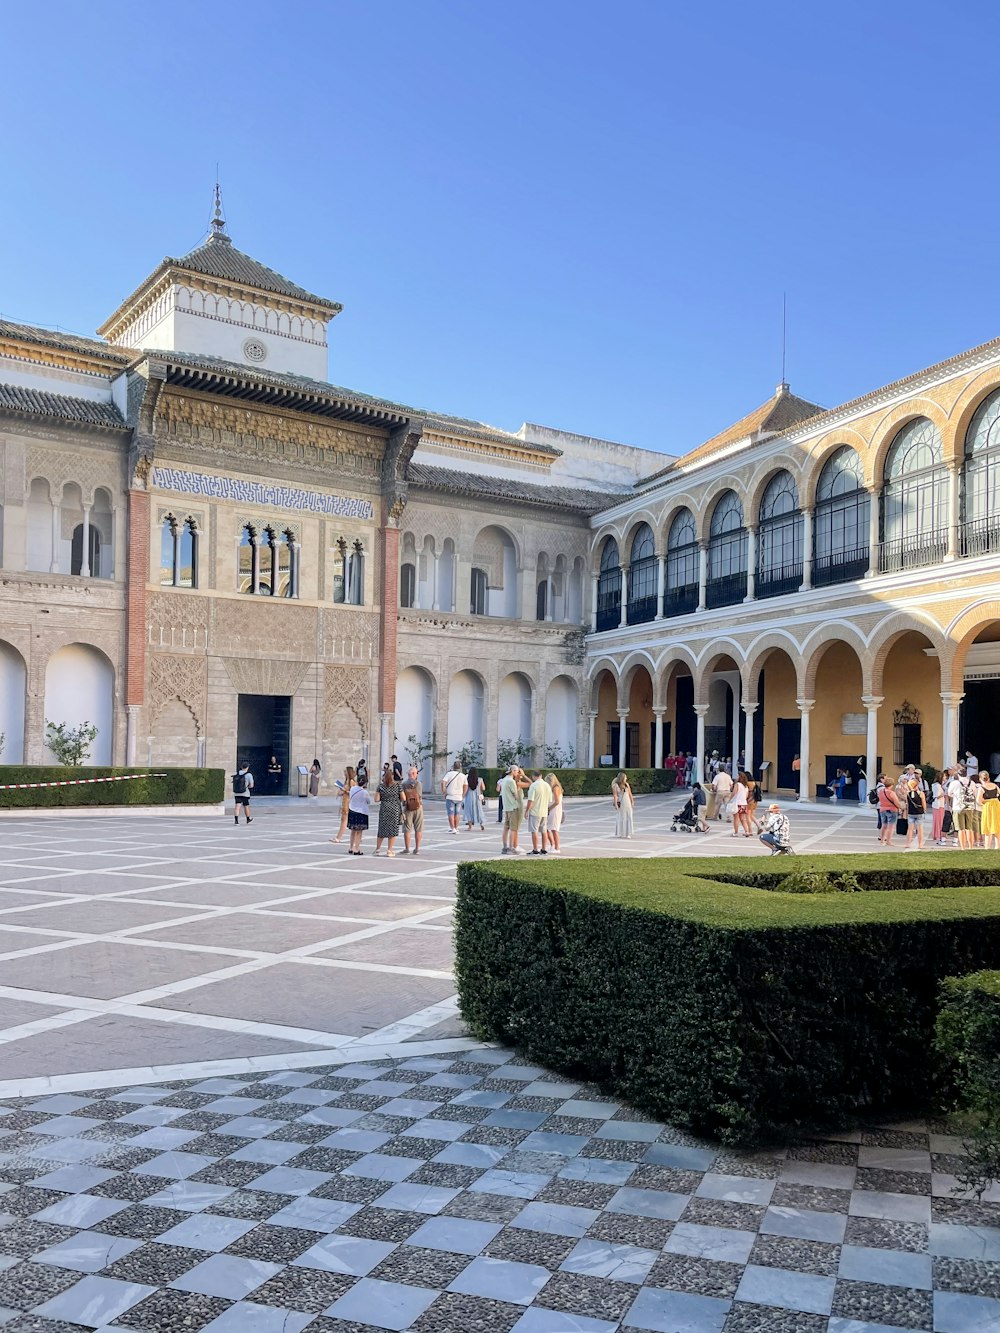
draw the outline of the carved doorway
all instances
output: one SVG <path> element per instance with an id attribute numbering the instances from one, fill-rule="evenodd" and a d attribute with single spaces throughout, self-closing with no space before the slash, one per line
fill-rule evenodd
<path id="1" fill-rule="evenodd" d="M 248 759 L 255 782 L 255 791 L 260 795 L 284 795 L 288 793 L 291 734 L 291 697 L 286 695 L 274 696 L 250 694 L 239 694 L 238 700 L 237 747 L 236 761 Z M 277 764 L 272 764 L 272 757 L 277 759 Z"/>

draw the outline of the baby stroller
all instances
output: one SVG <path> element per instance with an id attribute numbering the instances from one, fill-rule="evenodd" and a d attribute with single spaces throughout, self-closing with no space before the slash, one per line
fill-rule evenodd
<path id="1" fill-rule="evenodd" d="M 698 819 L 692 795 L 687 800 L 679 813 L 673 816 L 670 832 L 692 833 L 698 831 Z"/>

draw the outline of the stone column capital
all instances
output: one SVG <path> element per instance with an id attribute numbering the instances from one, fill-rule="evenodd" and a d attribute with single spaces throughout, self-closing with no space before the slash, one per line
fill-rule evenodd
<path id="1" fill-rule="evenodd" d="M 759 707 L 759 701 L 743 701 L 741 704 L 742 711 L 751 717 L 756 712 Z"/>
<path id="2" fill-rule="evenodd" d="M 626 708 L 617 708 L 616 712 L 619 718 L 623 719 L 628 717 L 630 709 Z"/>
<path id="3" fill-rule="evenodd" d="M 965 697 L 964 692 L 941 692 L 940 697 L 942 701 L 946 706 L 955 707 L 959 706 Z"/>
<path id="4" fill-rule="evenodd" d="M 796 705 L 802 713 L 808 713 L 814 708 L 816 700 L 812 699 L 796 699 Z"/>
<path id="5" fill-rule="evenodd" d="M 704 718 L 707 714 L 711 706 L 707 704 L 693 704 L 693 710 L 698 718 Z"/>
<path id="6" fill-rule="evenodd" d="M 876 711 L 884 702 L 884 696 L 875 696 L 867 695 L 862 697 L 861 702 L 867 711 Z"/>

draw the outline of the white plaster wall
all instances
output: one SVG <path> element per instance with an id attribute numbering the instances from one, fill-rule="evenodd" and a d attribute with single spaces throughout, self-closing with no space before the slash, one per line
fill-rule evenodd
<path id="1" fill-rule="evenodd" d="M 83 644 L 72 644 L 60 649 L 50 658 L 46 671 L 45 698 L 45 721 L 64 722 L 72 726 L 88 721 L 98 727 L 98 734 L 90 750 L 87 762 L 96 765 L 108 765 L 112 762 L 114 677 L 111 663 L 98 650 Z M 48 762 L 56 762 L 50 752 Z"/>
<path id="2" fill-rule="evenodd" d="M 474 672 L 462 670 L 453 677 L 450 687 L 448 705 L 448 743 L 449 757 L 467 742 L 476 742 L 485 747 L 485 705 L 483 683 Z"/>
<path id="3" fill-rule="evenodd" d="M 136 336 L 127 330 L 122 334 L 126 342 L 141 348 L 176 351 L 217 357 L 235 363 L 253 365 L 263 370 L 297 374 L 325 382 L 328 376 L 328 350 L 325 340 L 319 344 L 294 338 L 254 322 L 248 310 L 245 319 L 238 322 L 185 309 L 172 302 L 170 312 L 151 328 Z M 242 347 L 251 336 L 267 348 L 267 359 L 262 362 L 249 362 Z"/>
<path id="4" fill-rule="evenodd" d="M 0 380 L 5 383 L 44 392 L 61 394 L 96 402 L 108 403 L 112 401 L 111 377 L 72 371 L 65 368 L 35 364 L 11 358 L 5 358 L 0 361 Z"/>
<path id="5" fill-rule="evenodd" d="M 6 738 L 0 758 L 0 763 L 14 764 L 23 763 L 26 677 L 25 664 L 20 654 L 9 644 L 0 642 L 0 730 Z"/>
<path id="6" fill-rule="evenodd" d="M 558 676 L 549 685 L 546 700 L 544 737 L 547 744 L 553 745 L 558 744 L 565 750 L 571 747 L 576 751 L 577 729 L 578 693 L 577 685 L 566 676 Z"/>
<path id="7" fill-rule="evenodd" d="M 395 724 L 395 751 L 401 758 L 405 757 L 407 738 L 411 735 L 422 741 L 432 733 L 434 724 L 433 685 L 430 676 L 420 668 L 410 667 L 400 673 L 397 680 Z M 423 766 L 422 779 L 426 786 L 432 779 L 431 764 L 428 760 Z"/>
<path id="8" fill-rule="evenodd" d="M 509 673 L 500 683 L 497 731 L 498 739 L 516 740 L 520 738 L 530 738 L 532 734 L 531 723 L 532 709 L 531 686 L 526 677 L 520 673 Z"/>

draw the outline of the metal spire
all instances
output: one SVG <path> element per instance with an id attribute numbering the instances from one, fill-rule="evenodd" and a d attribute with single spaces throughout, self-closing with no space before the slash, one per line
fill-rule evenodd
<path id="1" fill-rule="evenodd" d="M 782 300 L 782 323 L 781 346 L 781 380 L 776 390 L 777 395 L 781 396 L 790 392 L 790 388 L 786 378 L 787 318 L 787 294 L 783 291 Z"/>
<path id="2" fill-rule="evenodd" d="M 214 211 L 211 223 L 211 229 L 210 241 L 231 243 L 231 239 L 226 232 L 226 223 L 223 211 L 220 185 L 217 178 L 214 190 Z"/>

